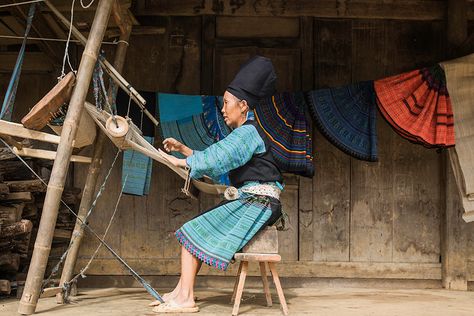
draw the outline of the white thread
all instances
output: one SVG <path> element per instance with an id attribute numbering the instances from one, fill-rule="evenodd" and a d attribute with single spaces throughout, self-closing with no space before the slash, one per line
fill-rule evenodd
<path id="1" fill-rule="evenodd" d="M 81 3 L 82 8 L 87 9 L 93 4 L 95 0 L 91 0 L 91 1 L 86 7 L 83 3 L 83 0 L 80 0 L 80 5 Z"/>
<path id="2" fill-rule="evenodd" d="M 10 7 L 23 5 L 33 3 L 39 2 L 43 2 L 46 0 L 30 0 L 32 1 L 27 1 L 16 3 L 8 4 L 4 5 L 0 5 L 0 8 L 5 8 Z"/>

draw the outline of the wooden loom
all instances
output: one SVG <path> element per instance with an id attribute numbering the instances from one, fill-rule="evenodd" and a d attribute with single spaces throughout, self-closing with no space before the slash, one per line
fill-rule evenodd
<path id="1" fill-rule="evenodd" d="M 113 116 L 105 111 L 100 111 L 93 105 L 87 102 L 85 104 L 85 108 L 89 114 L 101 129 L 117 147 L 123 150 L 132 149 L 141 153 L 167 166 L 185 180 L 188 178 L 188 172 L 181 168 L 174 166 L 166 159 L 161 150 L 157 149 L 149 143 L 141 136 L 141 132 L 133 122 L 120 116 Z M 199 180 L 191 179 L 192 183 L 200 192 L 217 195 L 225 193 L 226 185 L 218 185 Z"/>
<path id="2" fill-rule="evenodd" d="M 62 130 L 62 126 L 55 126 L 48 124 L 56 117 L 66 111 L 64 107 L 70 100 L 75 80 L 74 74 L 70 72 L 47 93 L 30 111 L 21 121 L 23 125 L 7 121 L 0 120 L 0 137 L 12 146 L 14 153 L 20 156 L 25 156 L 52 160 L 56 159 L 56 152 L 48 150 L 23 147 L 20 142 L 15 141 L 14 137 L 20 137 L 26 139 L 32 139 L 50 143 L 59 144 Z M 94 123 L 88 115 L 83 112 L 79 123 L 79 130 L 73 143 L 73 147 L 80 148 L 92 144 L 96 136 L 96 130 Z M 92 158 L 88 157 L 72 155 L 70 160 L 74 162 L 90 163 Z M 45 127 L 47 124 L 58 136 L 38 131 Z"/>

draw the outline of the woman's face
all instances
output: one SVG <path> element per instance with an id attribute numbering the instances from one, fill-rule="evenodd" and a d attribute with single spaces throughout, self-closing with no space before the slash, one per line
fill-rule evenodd
<path id="1" fill-rule="evenodd" d="M 246 119 L 246 115 L 248 110 L 248 106 L 245 101 L 240 100 L 232 94 L 226 90 L 223 97 L 223 106 L 221 111 L 223 115 L 225 122 L 229 127 L 234 128 L 238 127 L 244 123 Z"/>

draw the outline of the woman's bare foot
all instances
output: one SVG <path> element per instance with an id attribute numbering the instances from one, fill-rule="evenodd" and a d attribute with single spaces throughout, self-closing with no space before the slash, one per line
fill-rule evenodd
<path id="1" fill-rule="evenodd" d="M 162 304 L 153 308 L 153 312 L 156 313 L 175 313 L 179 314 L 188 313 L 194 313 L 199 312 L 199 307 L 194 304 L 189 303 L 183 303 L 185 304 L 178 303 L 174 300 L 169 300 L 169 301 Z"/>
<path id="2" fill-rule="evenodd" d="M 177 288 L 176 288 L 171 292 L 165 293 L 162 297 L 163 301 L 166 302 L 167 302 L 171 299 L 172 299 L 179 293 L 179 289 Z M 156 300 L 152 302 L 148 305 L 151 307 L 157 306 L 161 304 L 162 303 L 158 300 Z"/>

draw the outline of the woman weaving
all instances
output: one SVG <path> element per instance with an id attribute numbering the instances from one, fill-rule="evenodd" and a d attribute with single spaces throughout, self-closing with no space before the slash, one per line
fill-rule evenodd
<path id="1" fill-rule="evenodd" d="M 281 205 L 279 199 L 282 177 L 270 151 L 270 142 L 253 117 L 253 110 L 258 104 L 259 99 L 272 95 L 275 91 L 276 76 L 271 60 L 257 55 L 244 64 L 225 92 L 222 111 L 225 123 L 234 130 L 224 139 L 212 145 L 203 151 L 194 151 L 172 138 L 165 139 L 163 143 L 167 152 L 176 151 L 182 153 L 187 159 L 179 159 L 169 154 L 168 159 L 176 166 L 190 168 L 190 177 L 199 178 L 205 175 L 215 179 L 228 172 L 232 186 L 238 189 L 238 197 L 234 200 L 226 201 L 190 220 L 177 230 L 175 234 L 181 246 L 181 277 L 175 289 L 162 297 L 165 303 L 153 302 L 154 312 L 158 313 L 181 312 L 195 312 L 199 310 L 194 301 L 194 287 L 195 277 L 201 266 L 202 262 L 222 270 L 226 270 L 235 253 L 248 243 L 253 236 L 261 229 L 276 222 L 281 215 Z"/>

